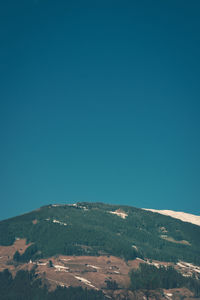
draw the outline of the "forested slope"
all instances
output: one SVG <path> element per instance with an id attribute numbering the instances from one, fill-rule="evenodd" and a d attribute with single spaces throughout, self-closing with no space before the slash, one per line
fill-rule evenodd
<path id="1" fill-rule="evenodd" d="M 32 242 L 35 248 L 25 254 L 24 260 L 36 257 L 47 257 L 58 254 L 73 255 L 112 255 L 121 257 L 127 260 L 137 257 L 146 257 L 159 260 L 170 261 L 184 260 L 190 262 L 200 265 L 200 227 L 192 224 L 183 222 L 179 220 L 166 216 L 157 214 L 133 207 L 116 205 L 109 205 L 101 203 L 78 203 L 74 205 L 49 205 L 23 215 L 0 222 L 0 245 L 12 245 L 16 238 L 27 238 L 27 243 Z"/>

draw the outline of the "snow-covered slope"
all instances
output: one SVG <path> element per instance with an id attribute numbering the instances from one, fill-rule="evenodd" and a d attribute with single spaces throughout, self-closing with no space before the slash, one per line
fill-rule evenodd
<path id="1" fill-rule="evenodd" d="M 182 221 L 192 223 L 196 225 L 200 226 L 200 216 L 194 215 L 189 213 L 173 211 L 171 210 L 164 210 L 148 209 L 144 209 L 146 210 L 154 212 L 165 215 L 170 216 L 174 218 L 182 220 Z"/>

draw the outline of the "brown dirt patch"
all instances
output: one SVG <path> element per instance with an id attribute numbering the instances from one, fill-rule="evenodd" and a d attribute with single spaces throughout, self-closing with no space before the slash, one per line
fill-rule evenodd
<path id="1" fill-rule="evenodd" d="M 115 299 L 127 299 L 126 296 L 130 299 L 143 299 L 147 296 L 142 291 L 132 292 L 127 290 L 130 284 L 129 277 L 129 272 L 133 269 L 137 269 L 140 263 L 145 263 L 145 260 L 139 259 L 131 260 L 127 262 L 120 258 L 112 256 L 66 256 L 62 255 L 27 263 L 19 263 L 13 262 L 12 257 L 17 250 L 22 254 L 30 244 L 26 245 L 26 240 L 16 240 L 12 246 L 4 247 L 6 246 L 0 246 L 0 271 L 6 268 L 8 268 L 14 276 L 18 270 L 31 270 L 33 267 L 51 291 L 58 286 L 81 286 L 84 288 L 91 288 L 99 290 L 103 290 L 105 294 L 109 295 Z M 184 295 L 188 300 L 193 295 L 188 289 L 174 289 L 172 290 L 165 290 L 166 295 L 169 294 L 173 294 L 173 299 L 180 299 L 180 295 Z M 119 289 L 115 291 L 107 290 L 106 280 L 117 282 Z M 151 295 L 148 299 L 168 299 L 164 296 L 163 298 L 159 291 L 151 291 Z M 153 261 L 150 263 L 168 266 L 172 263 Z M 51 260 L 54 267 L 50 267 L 49 262 Z"/>
<path id="2" fill-rule="evenodd" d="M 1 271 L 6 268 L 8 268 L 8 264 L 13 258 L 13 256 L 17 250 L 21 254 L 23 254 L 27 248 L 31 245 L 31 243 L 27 244 L 26 243 L 26 239 L 17 239 L 14 243 L 13 245 L 9 246 L 0 246 L 0 271 Z M 9 269 L 15 269 L 12 265 L 12 268 L 10 265 Z"/>
<path id="3" fill-rule="evenodd" d="M 44 273 L 45 271 L 46 276 L 51 283 L 55 283 L 60 282 L 60 285 L 73 286 L 91 287 L 89 283 L 98 289 L 106 288 L 105 280 L 115 280 L 119 286 L 124 288 L 129 286 L 129 277 L 128 275 L 134 264 L 130 264 L 119 258 L 112 256 L 101 256 L 97 257 L 87 256 L 60 256 L 57 258 L 53 257 L 48 259 L 53 262 L 54 267 L 50 268 L 48 266 L 48 260 L 40 260 L 41 265 L 36 266 L 39 273 Z M 66 270 L 61 268 L 59 271 L 58 265 L 59 266 L 68 268 Z M 46 266 L 41 264 L 47 262 Z M 137 267 L 138 263 L 134 266 Z M 78 279 L 82 278 L 83 280 Z"/>

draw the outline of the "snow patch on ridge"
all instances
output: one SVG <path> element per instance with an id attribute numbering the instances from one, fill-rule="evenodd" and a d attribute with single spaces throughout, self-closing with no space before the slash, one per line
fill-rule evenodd
<path id="1" fill-rule="evenodd" d="M 82 277 L 76 276 L 74 276 L 75 278 L 87 285 L 97 290 L 99 290 L 93 285 L 92 285 L 90 281 Z"/>
<path id="2" fill-rule="evenodd" d="M 119 209 L 115 211 L 109 211 L 109 213 L 114 214 L 124 219 L 129 215 L 127 214 L 123 211 Z"/>
<path id="3" fill-rule="evenodd" d="M 51 221 L 52 223 L 56 223 L 62 225 L 67 226 L 67 223 L 60 221 L 59 221 L 55 219 L 52 220 L 52 221 L 48 218 L 44 220 L 47 221 Z"/>
<path id="4" fill-rule="evenodd" d="M 187 222 L 200 226 L 200 216 L 191 214 L 190 213 L 180 212 L 169 210 L 164 210 L 148 209 L 144 208 L 144 210 L 145 210 L 161 214 L 173 217 L 174 218 L 179 219 L 184 222 Z"/>

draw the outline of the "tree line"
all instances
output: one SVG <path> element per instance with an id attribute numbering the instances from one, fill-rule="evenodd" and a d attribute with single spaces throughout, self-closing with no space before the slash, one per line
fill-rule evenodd
<path id="1" fill-rule="evenodd" d="M 70 288 L 62 287 L 58 287 L 53 291 L 49 292 L 47 286 L 43 284 L 41 280 L 35 272 L 34 270 L 29 271 L 19 270 L 16 275 L 13 279 L 12 275 L 7 268 L 2 272 L 0 272 L 0 299 L 3 300 L 64 300 L 104 300 L 106 299 L 101 291 L 92 290 L 84 289 L 81 287 L 68 287 Z"/>
<path id="2" fill-rule="evenodd" d="M 185 287 L 192 291 L 196 297 L 200 295 L 200 281 L 193 277 L 184 277 L 181 273 L 177 271 L 172 267 L 167 267 L 161 266 L 158 268 L 152 265 L 144 264 L 140 264 L 139 269 L 130 271 L 130 279 L 131 283 L 130 288 L 133 290 L 145 289 L 148 290 L 154 290 L 160 288 L 170 289 L 175 288 Z"/>

